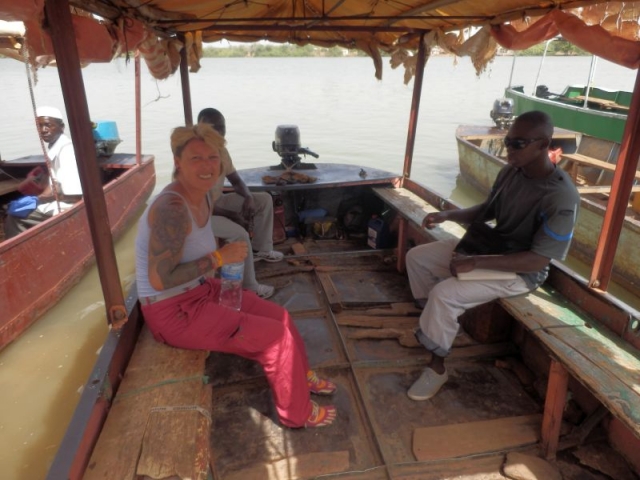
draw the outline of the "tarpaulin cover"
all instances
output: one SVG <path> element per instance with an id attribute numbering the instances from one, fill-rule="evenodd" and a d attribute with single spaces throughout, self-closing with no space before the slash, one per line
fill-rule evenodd
<path id="1" fill-rule="evenodd" d="M 557 10 L 553 10 L 534 23 L 527 29 L 519 32 L 513 25 L 494 25 L 491 30 L 492 35 L 500 45 L 508 49 L 521 50 L 529 47 L 559 35 L 573 44 L 598 56 L 617 64 L 631 68 L 636 69 L 640 66 L 640 43 L 614 35 L 599 25 L 588 25 L 577 16 Z"/>
<path id="2" fill-rule="evenodd" d="M 44 0 L 0 0 L 0 19 L 7 21 L 24 21 L 28 19 L 43 18 Z"/>

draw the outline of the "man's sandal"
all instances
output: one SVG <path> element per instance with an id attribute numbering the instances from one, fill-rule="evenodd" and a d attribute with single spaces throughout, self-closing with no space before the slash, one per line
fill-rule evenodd
<path id="1" fill-rule="evenodd" d="M 308 387 L 311 393 L 318 395 L 332 395 L 336 392 L 337 388 L 336 384 L 328 380 L 320 379 L 315 371 L 309 370 L 307 373 L 307 381 Z"/>
<path id="2" fill-rule="evenodd" d="M 323 427 L 332 424 L 337 415 L 337 411 L 336 407 L 332 405 L 326 406 L 321 406 L 311 400 L 312 410 L 311 414 L 303 426 L 307 428 Z"/>

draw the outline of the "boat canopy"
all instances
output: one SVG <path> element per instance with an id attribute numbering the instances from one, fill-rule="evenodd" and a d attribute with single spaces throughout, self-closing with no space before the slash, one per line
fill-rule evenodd
<path id="1" fill-rule="evenodd" d="M 0 55 L 7 49 L 36 66 L 56 63 L 60 68 L 62 89 L 77 157 L 92 165 L 95 152 L 80 67 L 88 62 L 108 61 L 121 54 L 139 50 L 154 78 L 165 79 L 179 68 L 182 81 L 185 124 L 192 123 L 188 70 L 197 71 L 202 53 L 202 43 L 223 40 L 238 42 L 264 41 L 363 50 L 374 60 L 376 78 L 382 78 L 382 54 L 389 54 L 391 67 L 405 66 L 405 83 L 415 76 L 402 180 L 409 180 L 415 140 L 424 65 L 435 45 L 454 54 L 470 56 L 477 72 L 482 72 L 501 47 L 509 49 L 522 49 L 561 34 L 577 46 L 616 63 L 637 69 L 640 64 L 640 1 L 610 2 L 595 0 L 406 0 L 402 2 L 347 0 L 264 0 L 260 1 L 188 0 L 0 0 L 0 20 L 24 22 L 25 35 L 13 33 L 0 43 Z M 606 289 L 640 153 L 640 139 L 633 134 L 640 129 L 640 76 L 637 77 L 611 192 L 611 199 L 604 221 L 590 283 L 590 287 Z M 110 322 L 118 329 L 126 320 L 116 263 L 108 227 L 102 220 L 106 216 L 103 199 L 87 211 L 90 223 L 97 233 L 93 237 Z M 98 176 L 79 162 L 83 191 L 98 191 Z"/>
<path id="2" fill-rule="evenodd" d="M 323 0 L 267 0 L 260 2 L 217 0 L 206 1 L 196 0 L 70 0 L 82 63 L 111 60 L 114 56 L 139 48 L 154 77 L 166 78 L 178 69 L 181 47 L 187 47 L 190 71 L 197 72 L 202 54 L 202 43 L 224 40 L 239 42 L 265 41 L 363 50 L 373 59 L 376 78 L 382 78 L 382 54 L 390 54 L 392 67 L 404 66 L 406 83 L 415 73 L 416 53 L 422 38 L 427 49 L 437 47 L 460 56 L 470 55 L 478 73 L 482 72 L 500 48 L 522 49 L 558 35 L 594 54 L 630 68 L 640 66 L 640 3 L 636 1 L 616 2 L 561 0 L 507 0 L 499 1 L 473 0 L 406 0 L 402 2 L 365 2 L 354 0 L 327 2 Z M 55 60 L 44 20 L 44 0 L 0 0 L 0 19 L 23 21 L 26 28 L 24 39 L 30 62 L 36 66 L 47 65 Z M 17 57 L 15 51 L 23 45 L 15 36 L 9 44 L 0 43 L 0 54 Z"/>

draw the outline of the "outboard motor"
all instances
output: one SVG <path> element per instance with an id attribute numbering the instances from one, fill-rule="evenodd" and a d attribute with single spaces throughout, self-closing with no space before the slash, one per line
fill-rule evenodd
<path id="1" fill-rule="evenodd" d="M 512 124 L 514 120 L 513 110 L 514 104 L 512 99 L 508 98 L 502 98 L 494 100 L 493 108 L 490 113 L 490 115 L 498 128 L 503 129 L 508 129 Z"/>
<path id="2" fill-rule="evenodd" d="M 272 142 L 272 148 L 281 158 L 281 164 L 274 168 L 297 169 L 314 169 L 317 167 L 313 163 L 308 164 L 302 163 L 299 154 L 310 155 L 317 159 L 319 155 L 305 147 L 301 147 L 300 140 L 300 135 L 299 128 L 295 125 L 280 125 L 276 128 L 275 137 L 275 141 Z"/>
<path id="3" fill-rule="evenodd" d="M 93 136 L 98 157 L 103 156 L 108 157 L 113 155 L 116 147 L 122 140 L 120 140 L 116 122 L 112 121 L 95 121 L 93 124 Z"/>
<path id="4" fill-rule="evenodd" d="M 535 92 L 535 96 L 539 98 L 548 98 L 552 96 L 553 94 L 549 90 L 549 88 L 545 85 L 538 85 Z"/>

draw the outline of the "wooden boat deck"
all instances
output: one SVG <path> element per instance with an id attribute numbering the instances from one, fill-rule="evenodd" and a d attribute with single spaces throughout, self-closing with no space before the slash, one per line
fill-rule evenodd
<path id="1" fill-rule="evenodd" d="M 424 349 L 401 346 L 411 342 L 413 328 L 417 327 L 419 311 L 413 306 L 406 276 L 398 273 L 391 258 L 385 252 L 362 249 L 362 241 L 307 239 L 304 244 L 286 244 L 280 249 L 299 253 L 278 264 L 256 264 L 259 279 L 278 288 L 272 300 L 288 308 L 306 343 L 312 368 L 336 381 L 339 389 L 334 398 L 316 397 L 320 404 L 334 403 L 340 412 L 334 425 L 321 429 L 289 429 L 280 427 L 266 381 L 258 364 L 235 356 L 215 353 L 208 358 L 206 372 L 213 385 L 211 444 L 213 476 L 218 479 L 314 478 L 322 475 L 345 474 L 338 478 L 379 479 L 446 479 L 450 478 L 503 479 L 502 468 L 508 451 L 524 451 L 536 456 L 542 405 L 536 386 L 503 366 L 520 364 L 512 343 L 480 344 L 464 332 L 457 338 L 448 366 L 450 380 L 435 398 L 426 402 L 413 402 L 405 393 L 420 373 L 428 357 Z M 607 477 L 579 477 L 587 471 L 578 465 L 572 453 L 564 451 L 555 462 L 566 478 L 603 478 Z"/>

